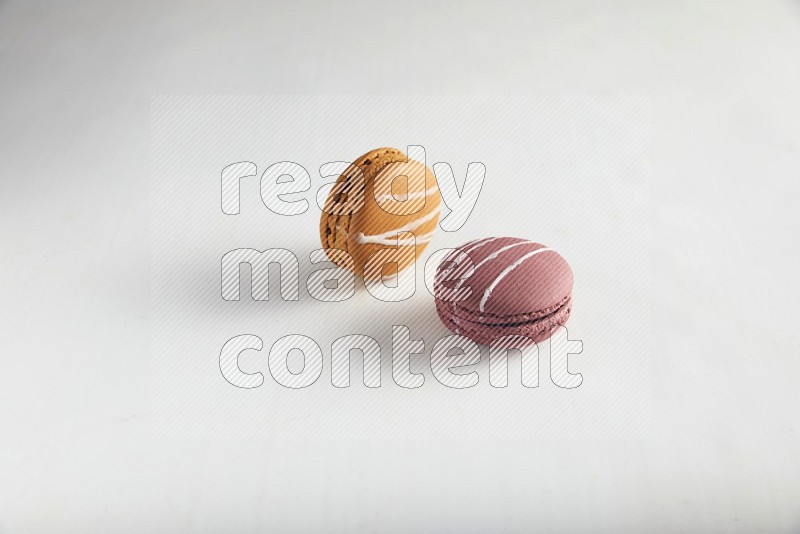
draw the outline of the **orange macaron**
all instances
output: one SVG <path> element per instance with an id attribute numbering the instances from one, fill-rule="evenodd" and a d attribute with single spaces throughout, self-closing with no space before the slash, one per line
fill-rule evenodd
<path id="1" fill-rule="evenodd" d="M 409 267 L 422 252 L 432 238 L 438 223 L 441 205 L 441 199 L 435 176 L 425 164 L 408 158 L 404 152 L 393 148 L 380 148 L 371 151 L 358 158 L 337 178 L 327 199 L 320 221 L 320 238 L 328 257 L 339 266 L 353 270 L 359 277 L 369 273 L 371 264 L 382 265 L 380 275 L 390 276 Z M 353 261 L 345 260 L 347 252 Z"/>

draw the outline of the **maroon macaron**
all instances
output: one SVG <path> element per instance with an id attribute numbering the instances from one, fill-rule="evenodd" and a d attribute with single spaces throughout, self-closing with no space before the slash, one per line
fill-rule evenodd
<path id="1" fill-rule="evenodd" d="M 455 249 L 446 256 L 437 270 L 434 286 L 437 311 L 444 324 L 454 333 L 466 336 L 480 344 L 487 345 L 497 338 L 514 335 L 525 336 L 505 346 L 523 346 L 548 339 L 556 328 L 566 323 L 570 315 L 572 302 L 573 273 L 568 263 L 558 252 L 543 245 L 523 239 L 508 237 L 493 237 L 470 242 Z"/>

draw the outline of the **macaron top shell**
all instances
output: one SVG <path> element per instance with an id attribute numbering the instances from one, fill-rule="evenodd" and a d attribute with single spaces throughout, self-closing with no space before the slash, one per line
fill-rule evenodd
<path id="1" fill-rule="evenodd" d="M 473 272 L 469 277 L 469 262 L 455 263 L 460 257 L 457 251 L 447 256 L 440 267 L 440 277 L 451 290 L 469 287 L 472 293 L 465 299 L 450 302 L 453 310 L 462 314 L 487 321 L 493 317 L 500 318 L 525 315 L 529 319 L 548 314 L 562 305 L 571 295 L 573 283 L 573 273 L 568 263 L 557 251 L 538 243 L 514 237 L 494 237 L 471 242 L 456 249 L 469 257 L 472 262 Z"/>
<path id="2" fill-rule="evenodd" d="M 371 151 L 356 159 L 338 178 L 331 190 L 320 219 L 320 240 L 330 259 L 342 267 L 353 270 L 357 275 L 378 278 L 384 275 L 389 276 L 412 265 L 431 240 L 438 223 L 441 200 L 435 176 L 424 163 L 409 159 L 403 151 L 391 148 L 379 148 Z M 368 261 L 377 252 L 385 268 L 379 272 Z M 351 261 L 346 262 L 340 252 L 350 255 Z"/>
<path id="3" fill-rule="evenodd" d="M 365 198 L 363 208 L 353 215 L 353 220 L 348 235 L 347 250 L 352 255 L 356 265 L 365 265 L 369 257 L 378 250 L 398 246 L 398 232 L 413 232 L 418 254 L 422 252 L 431 239 L 438 224 L 440 212 L 440 196 L 434 174 L 430 169 L 420 162 L 410 160 L 386 164 L 365 183 Z M 399 261 L 405 251 L 399 250 L 395 259 Z M 388 275 L 395 271 L 389 265 L 386 270 Z M 407 246 L 406 241 L 400 241 L 400 247 Z M 411 262 L 401 262 L 405 268 Z"/>

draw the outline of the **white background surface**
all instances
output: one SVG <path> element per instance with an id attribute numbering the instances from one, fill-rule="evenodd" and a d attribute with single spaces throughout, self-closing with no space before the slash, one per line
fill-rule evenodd
<path id="1" fill-rule="evenodd" d="M 288 438 L 335 438 L 434 439 L 595 437 L 620 438 L 644 435 L 649 418 L 651 361 L 649 357 L 650 285 L 649 104 L 644 97 L 460 97 L 346 96 L 314 97 L 157 97 L 153 104 L 153 157 L 151 314 L 153 413 L 157 436 Z M 450 333 L 438 319 L 433 297 L 424 284 L 424 268 L 434 251 L 495 235 L 523 236 L 554 247 L 567 258 L 576 275 L 569 331 L 571 339 L 583 341 L 583 353 L 572 358 L 570 371 L 586 374 L 586 383 L 574 391 L 557 387 L 550 377 L 550 343 L 541 344 L 539 390 L 521 387 L 519 357 L 510 358 L 508 390 L 497 390 L 489 384 L 488 348 L 476 370 L 483 377 L 472 390 L 446 390 L 431 373 L 433 345 Z M 456 231 L 438 231 L 418 260 L 414 295 L 398 302 L 385 302 L 369 293 L 359 280 L 354 296 L 341 302 L 317 302 L 307 291 L 309 273 L 333 264 L 311 265 L 309 252 L 320 248 L 318 190 L 336 177 L 323 179 L 317 170 L 327 161 L 352 161 L 373 146 L 406 146 L 411 137 L 426 148 L 425 160 L 445 180 L 439 161 L 447 161 L 463 184 L 469 162 L 483 162 L 487 173 L 468 221 Z M 239 301 L 224 301 L 220 295 L 221 259 L 229 250 L 283 248 L 298 258 L 300 287 L 297 302 L 279 299 L 278 268 L 271 269 L 270 301 L 253 301 L 249 296 L 250 268 L 243 269 Z M 280 337 L 299 334 L 310 337 L 323 349 L 324 373 L 305 391 L 287 391 L 278 385 L 267 365 L 269 350 Z M 362 356 L 352 357 L 351 388 L 345 392 L 332 386 L 331 345 L 336 338 L 356 334 L 371 336 L 382 348 L 382 379 L 380 392 L 363 387 Z M 285 160 L 297 162 L 310 172 L 310 191 L 285 196 L 311 205 L 303 214 L 283 217 L 267 209 L 260 196 L 260 178 L 271 163 Z M 268 381 L 257 390 L 239 390 L 221 377 L 220 350 L 228 340 L 243 333 L 260 337 L 265 350 L 241 354 L 240 365 L 248 373 L 261 372 Z M 425 352 L 412 358 L 411 371 L 428 375 L 419 391 L 403 390 L 393 378 L 393 359 L 403 357 L 392 353 L 392 326 L 408 326 L 411 338 L 423 340 Z M 259 167 L 255 176 L 240 179 L 240 214 L 227 216 L 220 208 L 220 170 L 244 157 Z M 296 373 L 304 365 L 296 351 L 288 359 Z M 450 216 L 450 207 L 444 206 L 441 220 Z"/>
<path id="2" fill-rule="evenodd" d="M 351 531 L 688 531 L 790 532 L 800 530 L 799 341 L 797 331 L 800 259 L 796 249 L 799 179 L 800 6 L 794 2 L 712 3 L 620 2 L 610 6 L 554 2 L 537 4 L 394 5 L 236 4 L 196 7 L 178 3 L 137 5 L 0 3 L 0 210 L 3 368 L 0 383 L 0 532 Z M 151 407 L 149 217 L 150 95 L 175 94 L 405 93 L 642 94 L 651 98 L 651 351 L 651 421 L 645 434 L 622 438 L 382 438 L 197 439 L 154 437 Z"/>

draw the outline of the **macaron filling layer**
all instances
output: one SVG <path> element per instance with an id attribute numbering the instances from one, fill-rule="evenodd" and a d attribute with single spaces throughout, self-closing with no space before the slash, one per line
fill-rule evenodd
<path id="1" fill-rule="evenodd" d="M 367 182 L 373 179 L 384 168 L 392 163 L 401 159 L 403 154 L 392 149 L 388 149 L 382 154 L 375 152 L 372 157 L 362 157 L 351 165 L 361 170 L 363 178 L 359 191 L 351 191 L 353 184 L 352 177 L 347 176 L 347 170 L 340 178 L 344 183 L 339 194 L 356 195 L 364 196 Z M 354 213 L 352 209 L 347 213 L 339 214 L 323 214 L 325 221 L 325 242 L 328 248 L 333 248 L 348 251 L 348 242 Z"/>
<path id="2" fill-rule="evenodd" d="M 565 306 L 571 303 L 571 295 L 566 295 L 559 303 L 541 310 L 525 313 L 502 315 L 486 312 L 481 312 L 458 306 L 458 303 L 449 303 L 441 301 L 436 301 L 444 305 L 450 304 L 450 313 L 459 318 L 473 323 L 485 325 L 508 325 L 528 323 L 540 320 L 552 315 Z"/>
<path id="3" fill-rule="evenodd" d="M 481 344 L 489 344 L 497 338 L 512 335 L 524 336 L 525 340 L 514 345 L 522 346 L 547 339 L 557 327 L 565 324 L 571 313 L 573 274 L 567 262 L 557 251 L 538 243 L 514 237 L 492 237 L 470 242 L 457 248 L 443 260 L 439 267 L 434 285 L 437 312 L 445 325 L 456 334 L 464 335 Z"/>
<path id="4" fill-rule="evenodd" d="M 556 328 L 566 323 L 571 312 L 572 299 L 570 294 L 560 303 L 545 310 L 529 313 L 510 316 L 499 316 L 488 314 L 478 314 L 440 300 L 436 301 L 437 312 L 447 327 L 456 334 L 464 335 L 482 344 L 489 344 L 496 339 L 504 336 L 519 335 L 530 339 L 531 343 L 521 343 L 522 346 L 542 341 L 548 338 Z"/>

